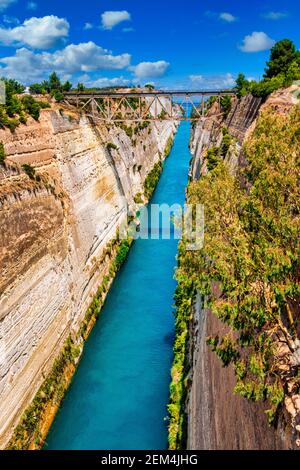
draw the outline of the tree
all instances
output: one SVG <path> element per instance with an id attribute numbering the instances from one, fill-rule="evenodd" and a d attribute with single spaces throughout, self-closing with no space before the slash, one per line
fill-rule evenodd
<path id="1" fill-rule="evenodd" d="M 287 39 L 283 39 L 275 44 L 271 50 L 270 60 L 267 62 L 267 66 L 265 70 L 264 78 L 272 78 L 282 73 L 286 74 L 291 63 L 296 60 L 300 64 L 300 53 L 296 49 L 295 45 L 291 40 Z"/>
<path id="2" fill-rule="evenodd" d="M 72 83 L 69 81 L 67 81 L 63 84 L 62 89 L 65 92 L 69 92 L 72 88 Z"/>
<path id="3" fill-rule="evenodd" d="M 50 75 L 49 79 L 49 83 L 50 91 L 59 90 L 61 90 L 62 87 L 61 82 L 56 72 L 54 72 Z"/>
<path id="4" fill-rule="evenodd" d="M 85 90 L 85 86 L 81 83 L 78 83 L 77 86 L 77 88 L 76 88 L 78 92 L 83 92 Z"/>
<path id="5" fill-rule="evenodd" d="M 6 93 L 7 95 L 16 94 L 22 94 L 25 90 L 25 86 L 13 79 L 10 79 L 4 78 L 2 76 L 1 80 L 4 81 L 6 89 Z"/>
<path id="6" fill-rule="evenodd" d="M 241 97 L 245 95 L 249 92 L 249 82 L 246 78 L 244 74 L 240 73 L 237 78 L 236 81 L 236 86 L 235 88 L 237 92 L 238 97 Z"/>
<path id="7" fill-rule="evenodd" d="M 145 88 L 148 88 L 150 90 L 154 90 L 154 85 L 151 83 L 147 83 L 146 85 L 145 83 Z"/>
<path id="8" fill-rule="evenodd" d="M 269 399 L 270 408 L 267 413 L 270 424 L 275 421 L 279 406 L 285 397 L 298 393 L 300 380 L 299 373 L 300 364 L 292 365 L 297 336 L 297 315 L 300 296 L 299 278 L 300 260 L 299 236 L 300 220 L 299 216 L 300 178 L 299 162 L 300 124 L 300 105 L 288 116 L 267 110 L 259 117 L 255 131 L 245 145 L 243 151 L 248 164 L 234 175 L 227 161 L 221 161 L 199 180 L 190 183 L 188 191 L 188 203 L 193 204 L 205 204 L 206 217 L 205 242 L 201 250 L 191 252 L 187 250 L 181 255 L 177 276 L 193 283 L 195 290 L 202 292 L 206 307 L 228 327 L 228 334 L 209 338 L 208 342 L 226 367 L 233 362 L 237 379 L 236 392 L 251 400 Z M 209 157 L 215 158 L 217 151 Z"/>
<path id="9" fill-rule="evenodd" d="M 222 96 L 220 102 L 222 111 L 223 111 L 225 119 L 228 116 L 231 110 L 232 106 L 232 101 L 230 96 Z"/>
<path id="10" fill-rule="evenodd" d="M 286 78 L 287 84 L 289 84 L 296 80 L 300 80 L 300 61 L 294 60 L 290 65 L 287 71 Z"/>
<path id="11" fill-rule="evenodd" d="M 35 83 L 31 85 L 30 88 L 29 87 L 31 93 L 41 94 L 45 94 L 47 92 L 47 88 L 49 87 L 43 87 L 43 84 L 37 83 Z"/>

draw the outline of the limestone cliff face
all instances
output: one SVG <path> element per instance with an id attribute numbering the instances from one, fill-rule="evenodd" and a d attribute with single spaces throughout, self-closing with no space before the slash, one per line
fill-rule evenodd
<path id="1" fill-rule="evenodd" d="M 297 448 L 294 437 L 294 431 L 286 414 L 281 416 L 276 429 L 268 426 L 264 412 L 266 408 L 263 403 L 252 403 L 241 397 L 232 393 L 236 382 L 234 372 L 231 367 L 224 369 L 221 362 L 206 343 L 206 337 L 211 336 L 222 335 L 227 332 L 225 325 L 208 310 L 202 308 L 202 302 L 200 292 L 192 309 L 193 314 L 190 326 L 190 359 L 191 369 L 187 408 L 188 416 L 188 449 L 220 450 L 241 449 L 282 449 Z M 229 152 L 227 159 L 233 170 L 239 165 L 244 165 L 242 148 L 242 144 L 255 127 L 257 116 L 262 108 L 269 107 L 280 113 L 288 112 L 297 101 L 294 88 L 276 92 L 261 107 L 261 102 L 256 98 L 249 96 L 235 102 L 227 119 L 223 121 L 217 102 L 210 110 L 204 122 L 200 122 L 193 128 L 191 143 L 193 158 L 191 169 L 191 177 L 195 179 L 206 173 L 206 161 L 205 156 L 207 148 L 221 143 L 222 137 L 221 127 L 225 125 L 236 139 Z M 297 411 L 295 407 L 290 414 Z"/>
<path id="2" fill-rule="evenodd" d="M 143 191 L 143 182 L 154 164 L 163 154 L 168 138 L 175 133 L 175 124 L 166 122 L 140 130 L 133 141 L 118 127 L 95 126 L 86 118 L 77 116 L 66 109 L 55 110 L 43 110 L 39 122 L 29 120 L 27 125 L 21 125 L 14 134 L 7 130 L 0 130 L 0 139 L 4 144 L 7 157 L 5 166 L 0 166 L 0 261 L 1 265 L 0 282 L 0 448 L 6 445 L 20 417 L 48 373 L 66 338 L 72 331 L 76 332 L 84 316 L 91 299 L 103 277 L 106 267 L 104 251 L 107 244 L 116 234 L 117 228 L 127 215 L 126 204 L 134 206 L 134 195 Z M 31 180 L 22 168 L 22 164 L 30 164 L 35 168 L 37 177 Z M 115 145 L 107 148 L 108 141 Z"/>

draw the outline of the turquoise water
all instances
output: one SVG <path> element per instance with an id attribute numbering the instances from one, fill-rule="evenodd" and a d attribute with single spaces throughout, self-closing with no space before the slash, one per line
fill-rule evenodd
<path id="1" fill-rule="evenodd" d="M 167 409 L 174 330 L 174 318 L 172 309 L 174 290 L 176 286 L 173 276 L 176 264 L 177 240 L 137 240 L 132 247 L 128 258 L 114 282 L 100 317 L 85 346 L 84 353 L 73 381 L 47 438 L 45 449 L 110 450 L 161 450 L 167 448 Z M 171 154 L 166 161 L 163 173 L 153 197 L 152 203 L 161 204 L 184 203 L 190 155 L 188 145 L 190 129 L 188 123 L 182 123 L 179 128 Z"/>

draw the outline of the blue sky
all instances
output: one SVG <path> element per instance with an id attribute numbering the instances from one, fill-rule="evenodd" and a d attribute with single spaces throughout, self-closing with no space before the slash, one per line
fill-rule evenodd
<path id="1" fill-rule="evenodd" d="M 231 87 L 238 72 L 243 71 L 247 77 L 259 78 L 263 73 L 264 65 L 269 55 L 269 49 L 275 41 L 288 37 L 300 48 L 300 0 L 254 0 L 250 2 L 217 0 L 151 0 L 147 2 L 139 0 L 86 0 L 79 2 L 67 0 L 0 0 L 0 74 L 17 79 L 27 84 L 43 79 L 54 69 L 65 79 L 69 79 L 75 83 L 81 81 L 90 86 L 106 86 L 112 84 L 132 84 L 152 82 L 161 87 L 178 88 L 190 87 L 197 88 Z"/>

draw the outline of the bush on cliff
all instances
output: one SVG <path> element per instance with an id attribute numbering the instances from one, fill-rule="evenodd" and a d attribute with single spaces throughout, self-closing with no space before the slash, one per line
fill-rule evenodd
<path id="1" fill-rule="evenodd" d="M 24 92 L 25 87 L 14 80 L 3 79 L 6 86 L 6 100 L 5 104 L 0 105 L 0 128 L 9 128 L 13 133 L 20 124 L 26 124 L 27 120 L 27 116 L 31 116 L 36 120 L 38 120 L 40 115 L 40 110 L 51 106 L 47 103 L 35 100 L 31 95 L 27 95 L 20 97 L 18 95 Z"/>
<path id="2" fill-rule="evenodd" d="M 4 145 L 3 142 L 0 142 L 0 163 L 2 166 L 5 162 L 6 156 Z"/>
<path id="3" fill-rule="evenodd" d="M 291 364 L 297 332 L 296 316 L 300 298 L 299 278 L 300 264 L 300 244 L 299 240 L 300 222 L 300 165 L 299 161 L 300 127 L 300 105 L 289 115 L 281 115 L 271 112 L 264 112 L 259 119 L 254 133 L 244 149 L 248 164 L 237 176 L 233 176 L 226 162 L 220 162 L 205 176 L 189 185 L 188 202 L 192 204 L 205 204 L 206 218 L 204 247 L 198 252 L 181 251 L 177 277 L 193 284 L 206 298 L 206 307 L 226 325 L 229 332 L 223 336 L 211 336 L 208 341 L 225 366 L 234 365 L 237 381 L 235 392 L 251 400 L 266 400 L 270 403 L 267 415 L 270 423 L 274 422 L 286 393 L 298 393 L 300 385 L 299 367 Z"/>
<path id="4" fill-rule="evenodd" d="M 149 200 L 158 182 L 161 173 L 163 168 L 163 165 L 161 161 L 160 161 L 156 163 L 155 164 L 153 168 L 149 173 L 146 178 L 144 182 L 144 192 L 145 198 Z"/>

